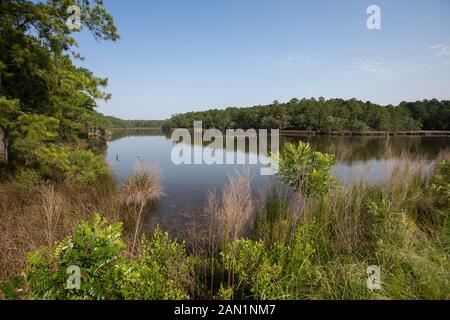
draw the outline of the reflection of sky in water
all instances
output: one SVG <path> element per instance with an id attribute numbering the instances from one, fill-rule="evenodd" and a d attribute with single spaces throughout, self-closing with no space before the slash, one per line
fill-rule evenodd
<path id="1" fill-rule="evenodd" d="M 209 191 L 220 190 L 225 184 L 229 176 L 237 170 L 248 169 L 252 178 L 252 182 L 255 188 L 265 182 L 267 178 L 260 175 L 260 165 L 178 165 L 173 164 L 171 160 L 171 153 L 174 143 L 164 136 L 140 136 L 138 137 L 127 137 L 108 143 L 107 159 L 119 179 L 123 180 L 131 173 L 138 161 L 149 162 L 157 165 L 162 171 L 162 183 L 166 196 L 158 203 L 158 207 L 152 214 L 152 223 L 158 223 L 169 229 L 175 226 L 179 226 L 190 221 L 192 217 L 201 213 Z M 375 150 L 371 149 L 371 158 L 367 159 L 367 153 L 361 156 L 362 160 L 355 159 L 354 153 L 351 161 L 343 161 L 333 168 L 333 175 L 342 183 L 350 183 L 354 180 L 364 180 L 370 183 L 377 183 L 383 181 L 396 166 L 397 162 L 396 158 L 383 159 L 384 151 L 373 154 Z M 425 164 L 429 169 L 434 164 L 433 157 L 437 156 L 438 150 L 448 146 L 448 140 L 434 141 L 437 150 L 430 157 L 429 146 L 428 141 L 423 143 L 425 160 L 415 160 L 416 165 Z M 334 146 L 336 139 L 327 141 L 325 139 L 320 141 L 318 149 L 322 151 Z M 360 140 L 346 140 L 345 145 L 351 148 L 358 146 L 360 149 Z M 200 150 L 201 146 L 193 146 L 194 149 Z M 225 149 L 224 154 L 233 152 Z"/>
<path id="2" fill-rule="evenodd" d="M 333 168 L 332 173 L 335 178 L 342 183 L 348 184 L 361 181 L 373 184 L 384 182 L 397 167 L 399 164 L 399 159 L 387 159 L 385 160 L 377 160 L 355 161 L 350 164 L 346 162 L 341 162 Z M 434 166 L 434 160 L 417 160 L 414 163 L 414 167 L 424 168 L 426 172 Z"/>

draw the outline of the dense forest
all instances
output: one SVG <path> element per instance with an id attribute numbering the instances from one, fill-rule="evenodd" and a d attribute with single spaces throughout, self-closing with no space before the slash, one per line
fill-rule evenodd
<path id="1" fill-rule="evenodd" d="M 348 131 L 354 132 L 365 131 L 405 131 L 432 130 L 445 131 L 450 130 L 450 101 L 446 100 L 440 101 L 435 99 L 412 102 L 403 102 L 396 106 L 383 106 L 354 99 L 349 100 L 337 99 L 326 100 L 322 98 L 299 99 L 295 98 L 286 103 L 280 103 L 276 101 L 271 104 L 244 108 L 213 109 L 204 111 L 177 114 L 166 120 L 125 120 L 111 116 L 105 116 L 99 113 L 91 116 L 91 124 L 100 129 L 119 128 L 123 129 L 140 128 L 162 128 L 166 130 L 177 128 L 192 128 L 195 121 L 203 121 L 203 128 L 217 128 L 222 130 L 229 128 L 240 129 L 258 128 L 315 131 L 321 133 Z"/>
<path id="2" fill-rule="evenodd" d="M 312 99 L 293 99 L 286 103 L 280 103 L 276 101 L 269 105 L 256 106 L 249 108 L 228 108 L 224 110 L 211 110 L 199 112 L 192 112 L 175 115 L 166 122 L 164 127 L 168 129 L 175 128 L 189 128 L 193 126 L 194 121 L 203 121 L 203 126 L 209 128 L 215 127 L 220 129 L 231 128 L 240 128 L 244 129 L 253 128 L 278 128 L 288 130 L 308 130 L 326 133 L 340 131 L 369 131 L 440 130 L 450 130 L 450 101 L 426 100 L 414 102 L 403 102 L 396 106 L 382 106 L 369 102 L 364 102 L 354 99 L 349 100 L 337 99 L 326 100 L 322 98 Z"/>
<path id="3" fill-rule="evenodd" d="M 79 66 L 74 62 L 84 59 L 77 51 L 77 42 L 74 36 L 79 30 L 74 30 L 66 23 L 67 9 L 73 2 L 64 0 L 41 2 L 34 2 L 22 0 L 0 1 L 0 127 L 3 138 L 2 145 L 7 144 L 10 163 L 42 169 L 49 167 L 49 162 L 59 159 L 60 163 L 54 164 L 62 171 L 67 171 L 69 167 L 74 168 L 74 162 L 79 161 L 80 156 L 86 159 L 94 157 L 89 152 L 85 152 L 78 147 L 86 138 L 90 128 L 95 127 L 100 116 L 95 110 L 98 99 L 108 100 L 112 95 L 102 90 L 107 84 L 107 79 L 97 77 L 89 70 Z M 112 16 L 105 11 L 102 0 L 84 1 L 78 2 L 83 20 L 83 29 L 91 33 L 96 40 L 114 41 L 119 38 Z"/>

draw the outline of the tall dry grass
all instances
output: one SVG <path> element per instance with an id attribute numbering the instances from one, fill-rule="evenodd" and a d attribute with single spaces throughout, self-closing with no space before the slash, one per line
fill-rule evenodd
<path id="1" fill-rule="evenodd" d="M 46 186 L 44 185 L 39 190 L 41 198 L 41 204 L 40 204 L 44 219 L 45 227 L 44 231 L 48 246 L 52 246 L 57 238 L 55 231 L 58 230 L 58 225 L 63 213 L 62 208 L 63 210 L 64 200 L 61 194 L 56 191 L 53 185 Z"/>
<path id="2" fill-rule="evenodd" d="M 210 192 L 208 198 L 205 208 L 205 214 L 209 223 L 211 239 L 208 239 L 213 243 L 217 243 L 216 247 L 220 247 L 221 245 L 235 240 L 248 235 L 253 222 L 255 209 L 252 194 L 250 173 L 247 171 L 236 171 L 233 175 L 229 176 L 229 179 L 221 195 L 215 192 Z"/>
<path id="3" fill-rule="evenodd" d="M 69 182 L 55 183 L 43 183 L 28 189 L 19 186 L 14 180 L 0 184 L 0 284 L 20 273 L 24 266 L 27 253 L 47 246 L 52 247 L 57 242 L 72 234 L 75 227 L 83 220 L 91 220 L 94 213 L 100 213 L 110 222 L 124 222 L 124 238 L 129 247 L 135 247 L 142 227 L 143 215 L 151 210 L 151 204 L 162 194 L 159 179 L 158 171 L 155 167 L 146 166 L 138 169 L 122 189 L 118 190 L 116 182 L 112 174 L 97 181 L 95 185 L 82 188 Z"/>
<path id="4" fill-rule="evenodd" d="M 40 248 L 44 246 L 52 246 L 58 241 L 71 234 L 75 226 L 83 219 L 88 219 L 96 212 L 101 212 L 112 221 L 118 221 L 119 213 L 110 205 L 115 197 L 114 183 L 113 179 L 105 179 L 96 186 L 83 190 L 75 186 L 65 183 L 52 185 L 43 183 L 28 190 L 19 187 L 13 182 L 5 182 L 0 185 L 0 251 L 2 255 L 0 262 L 0 283 L 20 272 L 24 265 L 26 253 Z"/>
<path id="5" fill-rule="evenodd" d="M 191 296 L 203 299 L 209 299 L 213 297 L 216 289 L 224 280 L 225 274 L 221 267 L 216 259 L 216 255 L 229 244 L 238 239 L 249 236 L 254 222 L 256 205 L 252 196 L 251 179 L 250 174 L 248 170 L 238 170 L 229 176 L 226 184 L 221 192 L 213 191 L 209 191 L 202 215 L 196 219 L 194 218 L 192 222 L 188 227 L 186 239 L 191 254 L 199 258 L 198 261 L 196 276 L 197 280 L 191 292 Z M 226 278 L 232 278 L 229 273 Z"/>
<path id="6" fill-rule="evenodd" d="M 133 255 L 136 251 L 140 236 L 142 232 L 143 221 L 143 217 L 146 212 L 150 212 L 155 201 L 160 198 L 163 194 L 162 188 L 160 183 L 161 173 L 158 168 L 150 164 L 141 163 L 136 166 L 132 175 L 124 184 L 119 194 L 119 202 L 126 208 L 129 215 L 128 220 L 133 226 L 132 245 L 130 250 L 130 254 Z"/>

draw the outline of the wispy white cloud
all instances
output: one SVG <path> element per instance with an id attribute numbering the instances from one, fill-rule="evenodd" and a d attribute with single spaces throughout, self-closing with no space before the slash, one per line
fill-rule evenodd
<path id="1" fill-rule="evenodd" d="M 436 45 L 430 46 L 430 48 L 429 48 L 436 56 L 441 57 L 450 57 L 450 46 L 442 44 L 438 44 Z"/>
<path id="2" fill-rule="evenodd" d="M 273 61 L 275 65 L 281 66 L 287 68 L 303 69 L 304 68 L 310 66 L 315 65 L 319 63 L 319 61 L 311 57 L 303 55 L 304 54 L 287 54 L 289 55 L 285 55 L 278 58 Z"/>
<path id="3" fill-rule="evenodd" d="M 339 71 L 332 76 L 340 78 L 348 77 L 365 76 L 379 77 L 383 77 L 393 75 L 397 73 L 404 63 L 400 62 L 395 62 L 379 60 L 361 59 L 354 59 L 351 63 L 343 67 L 341 71 Z"/>
<path id="4" fill-rule="evenodd" d="M 282 54 L 276 57 L 258 57 L 248 58 L 243 62 L 246 64 L 251 63 L 255 64 L 268 65 L 289 69 L 299 70 L 303 70 L 305 68 L 323 63 L 323 62 L 315 58 L 299 53 L 289 53 L 285 54 Z"/>
<path id="5" fill-rule="evenodd" d="M 441 44 L 437 44 L 429 47 L 429 48 L 433 54 L 438 59 L 441 66 L 446 67 L 450 66 L 450 47 L 449 45 Z"/>

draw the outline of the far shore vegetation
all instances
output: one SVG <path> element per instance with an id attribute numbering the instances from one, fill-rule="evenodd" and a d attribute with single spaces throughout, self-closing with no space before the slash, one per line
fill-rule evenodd
<path id="1" fill-rule="evenodd" d="M 450 101 L 427 100 L 412 102 L 403 102 L 395 106 L 391 105 L 383 106 L 369 102 L 365 102 L 354 99 L 349 100 L 339 99 L 310 98 L 300 100 L 295 98 L 285 103 L 275 101 L 271 104 L 244 108 L 238 108 L 214 109 L 196 112 L 190 112 L 174 115 L 166 120 L 124 120 L 113 117 L 98 115 L 93 123 L 97 128 L 108 129 L 121 128 L 119 129 L 160 128 L 166 131 L 178 128 L 193 128 L 194 121 L 202 121 L 205 128 L 216 128 L 221 130 L 232 129 L 247 129 L 252 128 L 277 129 L 291 131 L 310 131 L 320 134 L 347 132 L 353 133 L 364 132 L 426 131 L 450 131 Z"/>

